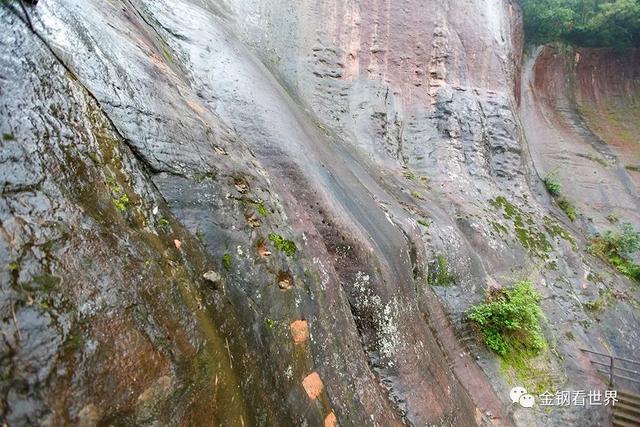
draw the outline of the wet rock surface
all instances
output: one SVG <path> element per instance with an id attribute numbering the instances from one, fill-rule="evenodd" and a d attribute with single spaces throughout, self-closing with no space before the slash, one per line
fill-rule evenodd
<path id="1" fill-rule="evenodd" d="M 566 121 L 568 109 L 549 114 L 548 89 L 532 77 L 554 69 L 534 55 L 521 78 L 522 35 L 518 6 L 508 0 L 472 1 L 461 5 L 433 2 L 341 2 L 136 0 L 120 2 L 50 0 L 28 9 L 29 23 L 15 1 L 0 4 L 0 134 L 0 265 L 2 329 L 0 415 L 10 425 L 401 425 L 599 425 L 609 418 L 605 410 L 577 408 L 544 412 L 511 406 L 508 391 L 517 381 L 483 345 L 464 317 L 470 305 L 480 300 L 488 286 L 505 286 L 527 277 L 543 296 L 547 337 L 553 349 L 535 362 L 549 387 L 560 390 L 606 387 L 580 348 L 609 349 L 621 357 L 634 357 L 638 341 L 638 288 L 586 252 L 588 225 L 571 223 L 544 192 L 538 169 L 551 163 L 568 174 L 581 174 L 586 165 L 548 154 L 535 138 L 556 136 L 551 144 L 568 149 L 559 129 L 532 121 L 539 116 Z M 607 208 L 624 204 L 625 220 L 636 221 L 638 199 L 634 181 L 624 179 L 623 197 L 601 199 Z M 585 304 L 604 294 L 612 296 L 598 314 L 585 309 Z M 583 82 L 579 100 L 604 99 Z M 631 70 L 608 92 L 615 93 L 635 81 Z M 571 195 L 586 200 L 591 195 L 586 189 Z M 434 274 L 446 278 L 448 286 L 439 286 Z M 584 119 L 596 123 L 598 112 Z"/>

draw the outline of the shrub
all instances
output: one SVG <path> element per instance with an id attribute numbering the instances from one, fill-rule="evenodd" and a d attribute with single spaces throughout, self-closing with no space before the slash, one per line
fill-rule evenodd
<path id="1" fill-rule="evenodd" d="M 505 357 L 511 353 L 529 352 L 533 355 L 537 354 L 546 348 L 546 341 L 542 333 L 541 322 L 543 318 L 543 314 L 539 304 L 540 298 L 530 282 L 523 281 L 507 289 L 494 291 L 488 294 L 486 301 L 473 307 L 468 315 L 469 320 L 473 321 L 480 329 L 489 348 L 501 356 Z"/>
<path id="2" fill-rule="evenodd" d="M 640 250 L 640 233 L 630 223 L 624 223 L 616 233 L 610 230 L 601 237 L 593 239 L 590 248 L 591 252 L 605 259 L 614 266 L 623 274 L 640 282 L 640 265 L 633 261 L 633 255 Z"/>
<path id="3" fill-rule="evenodd" d="M 546 176 L 543 180 L 543 182 L 547 190 L 552 196 L 556 197 L 560 196 L 561 192 L 561 185 L 559 181 L 551 174 Z"/>

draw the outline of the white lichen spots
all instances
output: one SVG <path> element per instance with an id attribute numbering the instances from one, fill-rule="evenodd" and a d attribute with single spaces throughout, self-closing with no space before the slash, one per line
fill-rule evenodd
<path id="1" fill-rule="evenodd" d="M 244 253 L 241 246 L 239 244 L 237 247 L 237 253 L 239 256 L 243 256 L 244 254 Z"/>
<path id="2" fill-rule="evenodd" d="M 329 282 L 329 275 L 325 267 L 321 261 L 317 257 L 313 257 L 313 264 L 317 266 L 320 273 L 320 287 L 322 291 L 325 291 L 327 286 Z"/>
<path id="3" fill-rule="evenodd" d="M 286 369 L 284 373 L 284 375 L 287 380 L 291 380 L 293 376 L 293 369 L 291 365 L 289 365 Z"/>
<path id="4" fill-rule="evenodd" d="M 384 305 L 379 295 L 374 294 L 370 282 L 370 276 L 364 272 L 358 271 L 356 275 L 353 285 L 355 292 L 355 304 L 359 311 L 370 313 L 374 319 L 377 336 L 376 344 L 378 349 L 383 357 L 387 359 L 388 366 L 394 366 L 394 356 L 401 343 L 400 337 L 395 316 L 399 311 L 400 306 L 396 298 Z"/>
<path id="5" fill-rule="evenodd" d="M 392 359 L 396 349 L 400 344 L 398 329 L 394 320 L 392 309 L 389 303 L 383 309 L 382 314 L 378 320 L 380 329 L 379 331 L 380 335 L 378 342 L 381 353 L 388 358 Z M 389 367 L 394 365 L 393 361 L 389 361 Z"/>

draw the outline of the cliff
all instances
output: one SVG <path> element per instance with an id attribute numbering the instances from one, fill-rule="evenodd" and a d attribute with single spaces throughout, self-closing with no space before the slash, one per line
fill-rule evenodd
<path id="1" fill-rule="evenodd" d="M 10 425 L 392 425 L 594 425 L 608 421 L 604 408 L 574 408 L 545 412 L 511 405 L 509 388 L 523 383 L 535 390 L 607 388 L 581 349 L 611 350 L 621 357 L 634 357 L 639 340 L 638 287 L 587 250 L 589 233 L 606 230 L 610 213 L 638 225 L 637 172 L 638 52 L 614 57 L 610 51 L 539 48 L 524 57 L 519 6 L 510 0 L 445 2 L 198 0 L 44 0 L 24 11 L 14 2 L 0 3 L 0 148 L 0 271 L 3 342 L 0 346 L 0 415 Z M 470 305 L 481 300 L 487 289 L 508 285 L 528 278 L 542 296 L 548 349 L 522 369 L 506 366 L 489 351 L 465 317 Z M 546 192 L 540 178 L 555 171 L 580 214 L 573 223 Z M 605 295 L 600 311 L 588 309 Z M 432 278 L 445 272 L 446 287 Z"/>

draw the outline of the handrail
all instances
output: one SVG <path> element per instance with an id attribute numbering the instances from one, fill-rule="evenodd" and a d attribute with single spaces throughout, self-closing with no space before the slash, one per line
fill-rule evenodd
<path id="1" fill-rule="evenodd" d="M 582 351 L 591 353 L 607 357 L 608 358 L 614 357 L 617 360 L 619 360 L 635 364 L 640 365 L 640 361 L 625 358 L 616 356 L 612 356 L 608 354 L 603 353 L 587 349 L 581 349 L 583 348 L 579 349 Z"/>
<path id="2" fill-rule="evenodd" d="M 590 359 L 590 363 L 597 365 L 608 367 L 608 372 L 600 368 L 596 369 L 598 373 L 608 374 L 609 380 L 609 385 L 612 386 L 616 377 L 638 383 L 640 383 L 640 372 L 619 366 L 615 366 L 615 362 L 617 361 L 629 363 L 640 366 L 640 361 L 633 360 L 599 352 L 592 350 L 580 348 L 580 350 L 584 352 L 594 354 L 599 356 L 606 357 L 610 361 L 606 363 Z M 615 370 L 624 371 L 622 372 L 638 375 L 638 378 L 634 378 L 614 372 Z"/>

